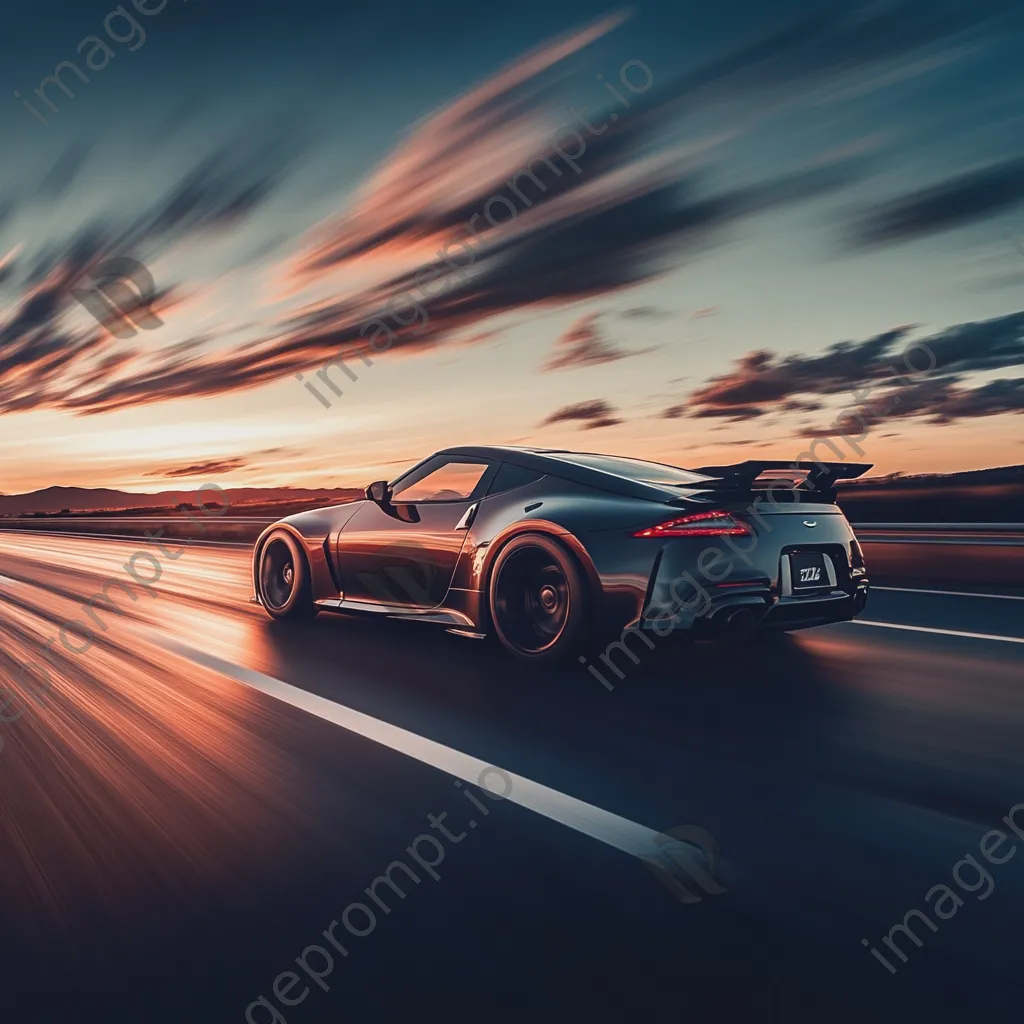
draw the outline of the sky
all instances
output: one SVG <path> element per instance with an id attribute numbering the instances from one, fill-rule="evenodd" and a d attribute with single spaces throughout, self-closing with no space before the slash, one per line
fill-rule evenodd
<path id="1" fill-rule="evenodd" d="M 289 3 L 212 0 L 8 2 L 0 72 L 9 87 L 0 114 L 0 493 L 19 493 L 53 485 L 152 490 L 198 486 L 345 486 L 391 477 L 436 449 L 464 443 L 535 445 L 630 455 L 694 468 L 760 458 L 794 460 L 818 438 L 822 457 L 875 464 L 875 473 L 947 472 L 1024 462 L 1024 10 L 1016 0 L 807 0 L 641 3 L 628 7 L 523 0 L 511 6 L 460 2 Z M 101 289 L 125 314 L 101 324 L 94 314 Z M 130 283 L 105 283 L 115 265 Z"/>

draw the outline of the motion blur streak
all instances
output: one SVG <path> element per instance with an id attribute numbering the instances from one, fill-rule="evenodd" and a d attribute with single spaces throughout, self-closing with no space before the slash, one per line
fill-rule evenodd
<path id="1" fill-rule="evenodd" d="M 962 631 L 873 621 L 869 620 L 856 620 L 854 624 L 877 627 L 959 637 L 963 638 L 1008 643 L 1024 644 L 1024 638 L 1006 636 L 994 634 L 977 633 Z"/>
<path id="2" fill-rule="evenodd" d="M 885 587 L 880 586 L 874 588 L 875 590 L 908 593 L 913 593 L 937 595 L 952 597 L 970 597 L 991 599 L 1024 601 L 1024 596 L 999 594 L 990 594 L 975 592 L 945 590 L 945 591 L 914 588 Z"/>
<path id="3" fill-rule="evenodd" d="M 479 950 L 483 935 L 498 973 L 463 978 L 490 1020 L 501 998 L 531 1003 L 538 964 L 551 964 L 544 998 L 566 1016 L 580 1001 L 596 1021 L 609 998 L 644 1007 L 636 972 L 654 972 L 676 995 L 695 986 L 722 999 L 722 963 L 731 986 L 845 1023 L 887 1006 L 894 1020 L 911 1008 L 939 1019 L 949 993 L 941 981 L 953 963 L 982 967 L 988 985 L 972 987 L 972 1003 L 1023 997 L 1015 937 L 1024 909 L 1020 875 L 1004 871 L 981 919 L 963 918 L 900 973 L 900 991 L 857 942 L 904 911 L 1020 797 L 1024 705 L 1019 644 L 842 624 L 747 648 L 690 647 L 607 693 L 570 669 L 527 670 L 484 645 L 423 627 L 328 616 L 283 629 L 250 603 L 249 551 L 228 547 L 196 547 L 157 583 L 162 599 L 120 604 L 88 657 L 56 656 L 53 686 L 35 700 L 7 678 L 14 662 L 38 666 L 44 639 L 139 542 L 0 532 L 0 683 L 21 695 L 26 713 L 0 726 L 6 744 L 0 763 L 0 903 L 8 926 L 0 932 L 0 957 L 25 987 L 46 988 L 59 958 L 62 989 L 162 991 L 166 1005 L 146 1007 L 145 1020 L 227 1020 L 323 926 L 324 907 L 345 906 L 403 847 L 428 812 L 452 809 L 453 777 L 494 763 L 520 772 L 500 822 L 453 848 L 445 886 L 407 901 L 344 979 L 349 997 L 386 1003 L 380 1019 L 396 1019 L 442 971 Z M 635 860 L 589 838 L 594 814 L 633 830 L 693 821 L 716 837 L 727 866 L 726 893 L 685 911 Z M 871 597 L 872 619 L 898 625 L 1022 637 L 1017 602 L 880 591 Z M 222 669 L 251 682 L 270 676 L 282 693 L 345 718 L 344 729 L 223 676 Z M 558 823 L 514 804 L 520 788 L 546 800 Z M 410 745 L 411 758 L 350 729 L 359 724 Z M 448 826 L 465 832 L 475 809 L 463 800 Z M 563 827 L 572 806 L 592 817 Z M 750 948 L 762 950 L 763 966 L 748 966 Z M 410 983 L 393 985 L 397 962 Z M 185 642 L 189 658 L 167 648 Z"/>
<path id="4" fill-rule="evenodd" d="M 6 745 L 0 815 L 13 848 L 5 848 L 4 870 L 12 889 L 5 897 L 5 910 L 31 919 L 44 906 L 47 918 L 72 926 L 71 918 L 89 912 L 90 905 L 149 887 L 157 871 L 162 884 L 182 895 L 211 886 L 236 885 L 230 859 L 240 856 L 242 831 L 255 828 L 280 836 L 269 823 L 293 812 L 274 795 L 275 782 L 288 777 L 288 766 L 259 755 L 257 738 L 241 723 L 254 717 L 245 693 L 216 678 L 189 673 L 165 652 L 111 631 L 86 655 L 75 657 L 56 647 L 50 664 L 42 662 L 41 645 L 77 607 L 70 587 L 52 580 L 42 587 L 28 587 L 21 579 L 27 559 L 6 560 L 14 583 L 3 582 L 3 683 L 18 699 L 7 715 L 21 715 L 4 726 Z M 49 689 L 27 691 L 12 665 L 44 666 L 53 681 Z M 97 577 L 79 567 L 70 577 L 88 581 Z M 31 839 L 22 829 L 38 830 Z M 77 925 L 89 931 L 84 917 Z"/>
<path id="5" fill-rule="evenodd" d="M 634 856 L 656 856 L 659 851 L 659 833 L 512 773 L 504 773 L 512 779 L 512 793 L 498 792 L 480 778 L 492 767 L 484 761 L 299 689 L 272 677 L 245 669 L 168 637 L 156 642 L 167 649 L 291 705 L 467 781 L 482 785 L 499 797 L 503 797 Z"/>

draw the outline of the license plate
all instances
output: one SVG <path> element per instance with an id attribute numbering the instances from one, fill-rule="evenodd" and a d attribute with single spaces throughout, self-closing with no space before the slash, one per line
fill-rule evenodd
<path id="1" fill-rule="evenodd" d="M 818 588 L 830 585 L 823 554 L 819 552 L 795 552 L 790 555 L 791 575 L 793 590 Z"/>

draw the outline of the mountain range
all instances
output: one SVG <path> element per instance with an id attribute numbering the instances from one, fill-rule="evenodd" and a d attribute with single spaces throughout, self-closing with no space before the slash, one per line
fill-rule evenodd
<path id="1" fill-rule="evenodd" d="M 195 491 L 181 490 L 139 493 L 116 490 L 54 486 L 25 494 L 0 495 L 0 515 L 26 515 L 34 513 L 85 512 L 119 512 L 177 508 L 182 502 L 196 506 L 198 496 Z M 231 507 L 245 506 L 245 512 L 252 512 L 255 505 L 275 505 L 283 503 L 328 504 L 360 496 L 362 491 L 351 488 L 266 488 L 245 487 L 225 489 Z M 221 503 L 216 492 L 206 490 L 201 498 L 210 506 Z"/>
<path id="2" fill-rule="evenodd" d="M 1024 522 L 1024 467 L 1020 465 L 947 474 L 893 475 L 844 482 L 840 489 L 839 504 L 853 521 L 911 521 Z M 55 486 L 25 494 L 0 496 L 0 516 L 61 513 L 141 513 L 173 510 L 183 503 L 196 506 L 196 491 L 174 490 L 147 493 Z M 363 496 L 360 488 L 267 488 L 245 487 L 225 489 L 231 506 L 237 515 L 286 515 L 294 511 L 351 500 Z M 205 492 L 206 505 L 219 504 L 216 492 Z"/>

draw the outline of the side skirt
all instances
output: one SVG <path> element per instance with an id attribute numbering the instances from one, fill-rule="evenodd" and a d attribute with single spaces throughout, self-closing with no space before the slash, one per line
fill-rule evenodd
<path id="1" fill-rule="evenodd" d="M 411 608 L 407 606 L 383 604 L 340 599 L 322 599 L 314 602 L 316 606 L 324 610 L 379 615 L 394 619 L 411 620 L 434 623 L 464 629 L 474 629 L 476 624 L 468 615 L 453 609 L 442 608 L 424 609 Z"/>

